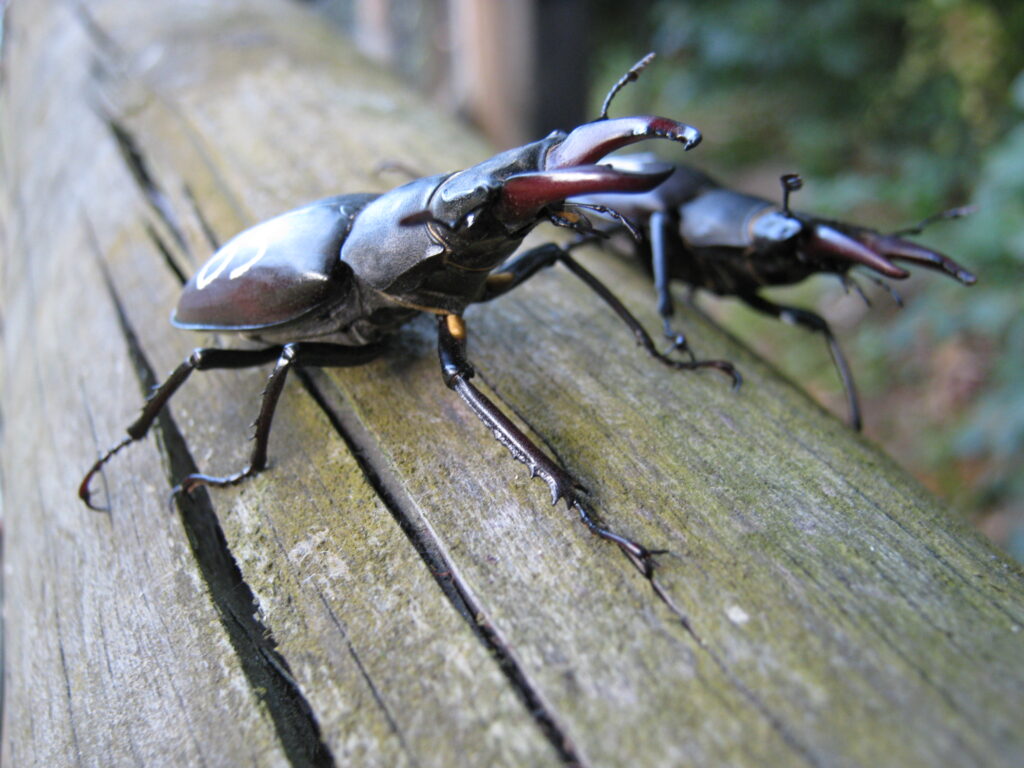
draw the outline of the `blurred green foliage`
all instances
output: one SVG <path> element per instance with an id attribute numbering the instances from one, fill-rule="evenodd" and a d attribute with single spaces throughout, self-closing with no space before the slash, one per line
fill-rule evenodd
<path id="1" fill-rule="evenodd" d="M 1024 3 L 989 0 L 915 0 L 904 3 L 840 0 L 811 3 L 794 0 L 653 0 L 632 4 L 595 0 L 595 114 L 606 87 L 647 50 L 657 50 L 660 59 L 617 98 L 612 114 L 652 112 L 680 117 L 701 127 L 706 141 L 687 161 L 698 163 L 732 186 L 760 178 L 762 186 L 745 190 L 773 196 L 778 188 L 762 184 L 785 171 L 799 171 L 808 183 L 795 202 L 798 208 L 883 229 L 896 229 L 942 209 L 970 203 L 978 209 L 971 217 L 930 227 L 920 240 L 954 256 L 980 277 L 970 289 L 930 272 L 908 282 L 906 309 L 893 313 L 878 291 L 871 294 L 874 307 L 844 338 L 868 406 L 869 433 L 934 490 L 974 517 L 1019 559 L 1024 560 L 1024 125 Z M 839 390 L 821 343 L 740 310 L 726 319 L 754 344 L 815 394 Z M 830 307 L 838 301 L 836 287 L 825 293 L 796 292 L 805 306 L 815 302 L 842 331 Z"/>

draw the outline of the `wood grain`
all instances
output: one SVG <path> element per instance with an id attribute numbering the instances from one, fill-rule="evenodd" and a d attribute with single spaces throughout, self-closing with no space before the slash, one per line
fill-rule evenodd
<path id="1" fill-rule="evenodd" d="M 1024 709 L 1024 579 L 1020 570 L 925 494 L 887 459 L 695 312 L 683 320 L 700 354 L 735 360 L 747 382 L 738 394 L 715 372 L 675 374 L 645 357 L 616 318 L 567 271 L 551 269 L 507 297 L 469 310 L 470 350 L 482 387 L 583 481 L 606 524 L 666 553 L 658 559 L 663 600 L 615 548 L 592 537 L 515 463 L 440 380 L 430 318 L 411 323 L 382 358 L 362 368 L 306 372 L 289 383 L 276 418 L 269 471 L 237 488 L 205 492 L 171 509 L 169 490 L 191 467 L 222 474 L 243 466 L 266 370 L 197 373 L 175 398 L 154 436 L 118 455 L 97 483 L 110 512 L 90 513 L 73 496 L 82 472 L 133 418 L 144 389 L 197 347 L 233 341 L 185 334 L 166 323 L 182 280 L 221 242 L 248 224 L 329 193 L 381 190 L 405 180 L 374 172 L 382 158 L 430 172 L 463 167 L 491 154 L 477 139 L 358 58 L 313 15 L 284 2 L 49 2 L 9 9 L 4 57 L 3 472 L 5 630 L 3 756 L 6 764 L 415 765 L 1017 765 L 1024 756 L 1018 716 Z M 584 260 L 651 328 L 657 327 L 649 285 L 633 265 L 594 251 Z"/>

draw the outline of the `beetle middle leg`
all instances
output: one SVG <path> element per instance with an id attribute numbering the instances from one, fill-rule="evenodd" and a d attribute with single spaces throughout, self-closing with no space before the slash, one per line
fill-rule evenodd
<path id="1" fill-rule="evenodd" d="M 539 476 L 547 483 L 551 491 L 553 504 L 564 498 L 568 508 L 576 510 L 582 523 L 595 535 L 617 545 L 646 578 L 653 579 L 656 552 L 606 528 L 597 522 L 583 501 L 581 487 L 568 472 L 551 459 L 534 443 L 488 398 L 469 381 L 475 373 L 466 356 L 466 328 L 461 315 L 450 314 L 438 316 L 438 351 L 445 384 L 459 395 L 501 444 L 508 448 L 514 458 L 527 466 L 532 476 Z"/>
<path id="2" fill-rule="evenodd" d="M 741 299 L 754 309 L 782 320 L 799 325 L 807 329 L 821 333 L 825 338 L 835 365 L 845 390 L 848 402 L 850 427 L 858 431 L 863 427 L 859 400 L 852 373 L 845 357 L 827 322 L 820 316 L 808 310 L 776 304 L 754 293 L 740 295 Z"/>
<path id="3" fill-rule="evenodd" d="M 566 249 L 554 243 L 549 243 L 527 251 L 490 276 L 487 283 L 487 290 L 481 300 L 486 301 L 503 295 L 541 270 L 556 263 L 561 262 L 612 308 L 633 333 L 637 342 L 651 356 L 661 363 L 678 370 L 691 370 L 708 367 L 718 370 L 732 378 L 734 388 L 738 388 L 743 379 L 732 363 L 725 360 L 696 360 L 682 361 L 671 358 L 657 350 L 652 339 L 640 322 L 610 290 L 595 276 L 576 261 Z"/>
<path id="4" fill-rule="evenodd" d="M 696 359 L 683 334 L 674 330 L 671 322 L 675 309 L 670 287 L 671 276 L 670 269 L 672 234 L 672 223 L 666 213 L 657 211 L 651 214 L 649 221 L 649 232 L 653 277 L 658 300 L 657 308 L 663 322 L 663 333 L 672 343 L 671 349 L 687 353 L 694 363 Z"/>

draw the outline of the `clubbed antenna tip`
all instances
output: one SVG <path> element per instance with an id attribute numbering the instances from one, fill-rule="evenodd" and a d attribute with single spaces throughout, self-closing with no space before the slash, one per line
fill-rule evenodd
<path id="1" fill-rule="evenodd" d="M 655 52 L 650 52 L 632 66 L 612 88 L 607 95 L 604 101 L 598 120 L 608 119 L 608 110 L 612 101 L 618 92 L 629 83 L 637 80 L 640 74 L 656 56 Z"/>
<path id="2" fill-rule="evenodd" d="M 782 208 L 785 215 L 790 215 L 789 202 L 790 193 L 800 190 L 803 186 L 803 182 L 801 178 L 798 174 L 785 174 L 780 177 L 780 181 L 783 189 L 783 193 Z"/>

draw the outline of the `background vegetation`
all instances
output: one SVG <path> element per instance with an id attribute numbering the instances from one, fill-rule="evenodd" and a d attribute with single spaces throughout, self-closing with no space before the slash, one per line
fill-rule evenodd
<path id="1" fill-rule="evenodd" d="M 902 311 L 880 290 L 869 291 L 870 309 L 826 277 L 776 295 L 820 309 L 840 331 L 866 402 L 867 432 L 927 485 L 973 518 L 1016 557 L 1024 560 L 1024 302 L 1024 123 L 1024 4 L 989 0 L 920 0 L 898 4 L 879 1 L 703 0 L 648 2 L 643 15 L 609 0 L 596 2 L 595 109 L 607 86 L 644 51 L 657 50 L 660 60 L 620 96 L 615 113 L 654 112 L 681 117 L 701 127 L 706 140 L 691 158 L 729 184 L 775 198 L 780 172 L 799 171 L 807 183 L 794 201 L 798 208 L 886 229 L 899 228 L 945 208 L 972 203 L 977 211 L 966 219 L 934 225 L 919 239 L 961 261 L 980 277 L 970 289 L 930 272 L 895 287 L 908 299 Z M 766 320 L 731 303 L 712 310 L 725 323 L 836 411 L 843 412 L 842 394 L 823 344 L 799 330 Z"/>

